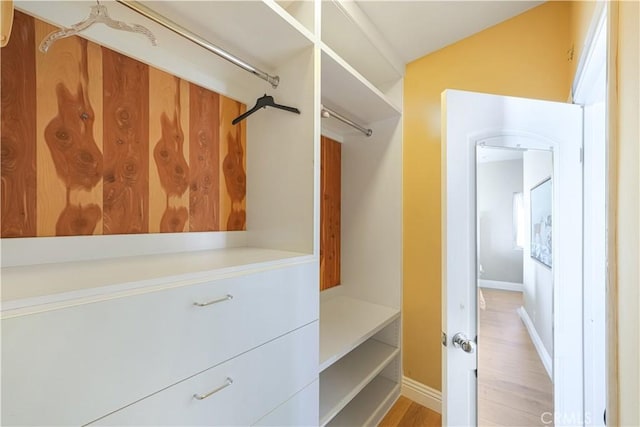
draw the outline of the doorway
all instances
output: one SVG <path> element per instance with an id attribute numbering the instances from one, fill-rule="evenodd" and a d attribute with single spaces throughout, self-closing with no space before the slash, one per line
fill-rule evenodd
<path id="1" fill-rule="evenodd" d="M 608 152 L 606 139 L 607 89 L 607 6 L 598 4 L 572 90 L 574 105 L 563 103 L 543 103 L 539 101 L 451 91 L 443 93 L 443 112 L 446 116 L 443 132 L 443 141 L 447 148 L 443 156 L 444 179 L 443 222 L 443 371 L 443 425 L 473 425 L 477 423 L 477 357 L 471 345 L 457 346 L 452 337 L 475 337 L 477 332 L 477 292 L 476 221 L 475 150 L 478 145 L 536 149 L 550 149 L 553 153 L 553 204 L 560 215 L 554 219 L 553 242 L 553 348 L 552 353 L 553 413 L 542 413 L 541 424 L 605 426 L 606 387 L 605 328 L 605 307 L 607 259 L 606 201 Z M 502 136 L 524 128 L 526 136 L 545 134 L 539 145 L 525 146 L 516 141 L 506 144 L 486 134 L 496 133 L 495 129 L 504 129 Z M 550 137 L 549 129 L 552 123 L 560 133 Z M 576 107 L 580 120 L 576 124 Z"/>
<path id="2" fill-rule="evenodd" d="M 553 425 L 553 420 L 553 331 L 552 212 L 553 152 L 546 150 L 513 149 L 478 146 L 476 150 L 476 192 L 478 275 L 478 368 L 477 389 L 478 425 Z"/>

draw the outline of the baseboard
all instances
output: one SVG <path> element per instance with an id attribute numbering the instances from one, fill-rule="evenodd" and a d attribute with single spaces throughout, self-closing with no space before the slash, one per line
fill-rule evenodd
<path id="1" fill-rule="evenodd" d="M 442 401 L 441 392 L 403 375 L 401 393 L 404 396 L 436 412 L 441 413 Z"/>
<path id="2" fill-rule="evenodd" d="M 479 287 L 483 288 L 496 289 L 502 290 L 523 292 L 524 288 L 522 283 L 510 282 L 490 280 L 480 279 L 479 282 Z"/>
<path id="3" fill-rule="evenodd" d="M 526 327 L 530 337 L 538 354 L 543 365 L 549 377 L 553 381 L 553 374 L 552 361 L 551 357 L 548 352 L 544 346 L 540 337 L 537 332 L 533 323 L 525 309 L 521 306 L 517 311 L 519 315 Z"/>

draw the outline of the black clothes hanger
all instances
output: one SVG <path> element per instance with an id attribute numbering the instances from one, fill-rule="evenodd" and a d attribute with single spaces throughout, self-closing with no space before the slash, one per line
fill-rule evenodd
<path id="1" fill-rule="evenodd" d="M 257 99 L 255 106 L 233 120 L 232 123 L 234 125 L 245 119 L 247 117 L 262 108 L 272 107 L 298 114 L 301 114 L 298 108 L 281 105 L 275 103 L 273 97 L 265 94 L 265 95 Z"/>

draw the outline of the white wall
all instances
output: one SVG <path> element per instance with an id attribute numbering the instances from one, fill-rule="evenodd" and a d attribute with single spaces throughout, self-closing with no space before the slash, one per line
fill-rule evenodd
<path id="1" fill-rule="evenodd" d="M 477 207 L 479 218 L 479 258 L 483 271 L 480 275 L 480 279 L 519 283 L 523 283 L 523 251 L 515 246 L 515 242 L 513 230 L 513 194 L 523 191 L 523 159 L 479 163 L 477 169 Z"/>
<path id="2" fill-rule="evenodd" d="M 523 162 L 523 175 L 525 218 L 525 241 L 523 253 L 523 263 L 524 307 L 549 355 L 553 356 L 553 270 L 530 257 L 530 189 L 553 174 L 552 152 L 546 151 L 540 151 L 530 150 L 524 153 Z"/>
<path id="3" fill-rule="evenodd" d="M 394 118 L 370 124 L 375 131 L 370 138 L 358 133 L 346 136 L 342 148 L 342 186 L 341 213 L 342 217 L 341 238 L 341 276 L 342 286 L 338 287 L 344 295 L 399 309 L 402 302 L 402 120 Z"/>

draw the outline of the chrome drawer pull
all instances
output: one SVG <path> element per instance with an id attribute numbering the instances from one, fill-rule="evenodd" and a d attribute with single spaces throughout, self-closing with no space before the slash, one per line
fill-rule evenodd
<path id="1" fill-rule="evenodd" d="M 207 398 L 216 393 L 224 389 L 229 386 L 234 382 L 231 378 L 227 377 L 224 384 L 221 386 L 213 390 L 208 393 L 200 395 L 201 394 L 194 394 L 193 397 L 198 400 L 202 400 Z"/>
<path id="2" fill-rule="evenodd" d="M 192 303 L 196 306 L 203 307 L 211 305 L 229 300 L 233 299 L 233 297 L 231 294 L 227 294 L 226 296 L 216 299 L 204 303 L 196 302 Z"/>

